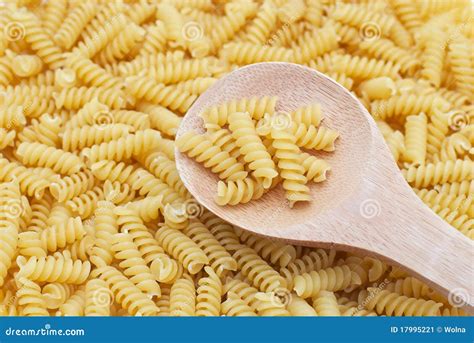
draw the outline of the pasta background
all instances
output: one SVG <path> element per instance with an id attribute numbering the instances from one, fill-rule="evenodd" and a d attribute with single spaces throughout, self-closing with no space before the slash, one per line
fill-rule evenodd
<path id="1" fill-rule="evenodd" d="M 354 93 L 373 115 L 405 178 L 428 207 L 469 238 L 474 239 L 474 88 L 474 69 L 472 9 L 468 0 L 439 1 L 371 0 L 356 1 L 310 0 L 263 0 L 59 1 L 17 0 L 0 5 L 0 315 L 42 316 L 99 315 L 180 315 L 275 316 L 464 315 L 453 299 L 446 299 L 404 271 L 375 259 L 338 251 L 292 246 L 243 232 L 203 209 L 184 188 L 174 165 L 174 138 L 182 117 L 197 97 L 219 78 L 241 65 L 262 61 L 286 61 L 304 64 L 329 75 Z M 252 112 L 247 122 L 258 121 L 275 112 L 276 99 L 270 96 L 262 99 L 236 100 L 203 112 L 209 133 L 204 142 L 235 168 L 232 173 L 217 169 L 229 183 L 219 186 L 227 201 L 263 195 L 263 191 L 245 193 L 256 186 L 240 163 L 246 158 L 230 131 L 222 127 L 235 122 L 234 112 Z M 288 128 L 301 150 L 298 173 L 315 182 L 325 181 L 330 165 L 303 150 L 315 148 L 333 150 L 334 132 L 315 130 L 321 120 L 319 108 L 297 110 Z M 261 145 L 267 149 L 280 149 L 264 138 Z M 287 141 L 275 128 L 268 135 Z M 236 196 L 228 193 L 229 188 L 242 191 Z M 267 186 L 274 186 L 270 176 Z"/>

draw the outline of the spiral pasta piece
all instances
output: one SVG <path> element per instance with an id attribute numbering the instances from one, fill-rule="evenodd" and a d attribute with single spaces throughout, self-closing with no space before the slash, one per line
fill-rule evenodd
<path id="1" fill-rule="evenodd" d="M 118 109 L 125 105 L 125 100 L 121 91 L 117 91 L 117 89 L 109 89 L 101 87 L 87 87 L 84 86 L 80 87 L 76 87 L 66 88 L 57 93 L 53 93 L 53 97 L 57 108 L 64 108 L 70 110 L 75 110 L 79 109 L 96 98 L 102 103 L 107 106 L 114 109 Z"/>
<path id="2" fill-rule="evenodd" d="M 304 124 L 307 126 L 313 125 L 314 126 L 319 126 L 323 118 L 322 115 L 321 108 L 320 104 L 315 103 L 310 105 L 301 107 L 297 109 L 291 113 L 291 117 L 295 122 Z"/>
<path id="3" fill-rule="evenodd" d="M 42 197 L 45 189 L 49 186 L 49 182 L 33 172 L 31 169 L 25 167 L 20 164 L 15 162 L 10 162 L 7 158 L 0 157 L 0 180 L 4 182 L 12 182 L 15 178 L 18 183 L 20 187 L 21 192 L 28 195 L 38 199 Z"/>
<path id="4" fill-rule="evenodd" d="M 233 12 L 231 11 L 221 18 L 217 19 L 216 25 L 211 33 L 210 38 L 212 42 L 212 51 L 216 51 L 235 36 L 236 32 L 242 28 L 246 21 L 246 18 L 248 14 L 243 11 L 239 11 Z"/>
<path id="5" fill-rule="evenodd" d="M 422 19 L 417 7 L 415 4 L 408 0 L 392 0 L 392 5 L 395 12 L 397 16 L 401 22 L 412 34 L 415 33 L 418 28 L 422 26 Z"/>
<path id="6" fill-rule="evenodd" d="M 272 144 L 276 151 L 275 156 L 278 161 L 278 167 L 280 170 L 280 174 L 283 179 L 283 187 L 285 190 L 286 199 L 289 200 L 289 205 L 291 209 L 297 202 L 304 201 L 310 201 L 309 189 L 306 185 L 307 179 L 304 174 L 305 170 L 303 166 L 300 165 L 299 149 L 296 143 L 296 137 L 288 132 L 275 128 L 271 130 Z"/>
<path id="7" fill-rule="evenodd" d="M 130 133 L 131 129 L 129 126 L 122 124 L 104 124 L 106 125 L 83 126 L 79 128 L 72 128 L 64 130 L 62 134 L 62 149 L 68 151 L 82 150 L 82 149 L 103 143 L 112 141 L 126 136 Z"/>
<path id="8" fill-rule="evenodd" d="M 94 212 L 95 241 L 94 246 L 91 251 L 90 256 L 90 261 L 97 267 L 108 265 L 112 262 L 113 256 L 113 252 L 111 246 L 113 237 L 118 231 L 117 217 L 114 213 L 114 206 L 110 201 L 97 201 L 97 207 Z"/>
<path id="9" fill-rule="evenodd" d="M 16 131 L 8 131 L 3 128 L 0 128 L 0 150 L 4 150 L 5 148 L 13 146 L 16 136 Z"/>
<path id="10" fill-rule="evenodd" d="M 171 283 L 181 276 L 183 272 L 182 266 L 176 261 L 168 256 L 161 247 L 134 212 L 127 208 L 118 207 L 114 211 L 118 216 L 118 223 L 120 226 L 121 232 L 128 233 L 132 238 L 147 265 L 149 265 L 151 273 L 155 276 L 158 281 L 165 283 Z"/>
<path id="11" fill-rule="evenodd" d="M 341 316 L 337 300 L 333 292 L 327 291 L 320 291 L 316 297 L 314 298 L 313 303 L 314 308 L 319 316 Z"/>
<path id="12" fill-rule="evenodd" d="M 439 87 L 441 83 L 441 77 L 444 61 L 445 53 L 445 49 L 444 45 L 446 41 L 446 36 L 442 30 L 436 30 L 430 33 L 426 38 L 424 50 L 422 57 L 422 64 L 421 77 L 427 80 L 435 87 Z"/>
<path id="13" fill-rule="evenodd" d="M 442 184 L 449 182 L 456 182 L 464 180 L 472 180 L 474 177 L 474 162 L 469 160 L 458 160 L 460 159 L 454 161 L 450 160 L 418 166 L 411 166 L 410 168 L 402 170 L 402 172 L 406 180 L 415 187 L 420 188 Z"/>
<path id="14" fill-rule="evenodd" d="M 469 48 L 469 42 L 468 38 L 461 34 L 448 41 L 448 55 L 450 59 L 450 63 L 451 69 L 454 75 L 455 84 L 460 92 L 471 97 L 474 93 L 474 88 L 473 84 L 474 80 L 474 67 L 472 64 L 472 53 L 470 58 L 469 56 L 470 52 Z"/>
<path id="15" fill-rule="evenodd" d="M 68 208 L 74 213 L 78 215 L 83 219 L 88 218 L 94 211 L 97 205 L 98 201 L 106 199 L 106 197 L 102 188 L 97 186 L 90 190 L 80 195 L 69 200 L 65 203 Z"/>
<path id="16" fill-rule="evenodd" d="M 79 157 L 63 150 L 52 147 L 39 143 L 32 143 L 24 142 L 19 145 L 16 152 L 22 163 L 28 166 L 43 167 L 49 168 L 58 173 L 65 175 L 71 175 L 80 171 L 86 167 Z"/>
<path id="17" fill-rule="evenodd" d="M 63 57 L 61 51 L 53 42 L 46 30 L 42 27 L 41 22 L 32 12 L 30 12 L 23 8 L 10 13 L 10 20 L 14 22 L 21 22 L 24 27 L 24 38 L 26 41 L 41 59 L 52 68 L 61 67 L 63 62 Z"/>
<path id="18" fill-rule="evenodd" d="M 346 55 L 332 57 L 333 64 L 333 71 L 336 72 L 345 74 L 350 77 L 363 80 L 378 77 L 386 76 L 396 80 L 400 76 L 398 74 L 400 67 L 399 63 L 395 64 L 376 59 L 372 59 L 365 57 Z"/>
<path id="19" fill-rule="evenodd" d="M 41 287 L 34 282 L 27 279 L 22 279 L 21 282 L 22 286 L 17 290 L 18 304 L 20 307 L 20 315 L 25 316 L 49 316 L 49 314 L 46 307 L 46 303 L 41 292 Z"/>
<path id="20" fill-rule="evenodd" d="M 371 104 L 370 111 L 372 115 L 379 119 L 402 118 L 414 113 L 424 113 L 428 115 L 434 114 L 438 111 L 448 111 L 451 106 L 448 102 L 443 99 L 436 94 L 420 95 L 405 93 L 406 94 L 396 95 L 387 99 L 373 101 Z"/>
<path id="21" fill-rule="evenodd" d="M 180 178 L 174 162 L 167 157 L 164 153 L 160 152 L 155 152 L 149 154 L 146 158 L 140 157 L 136 158 L 140 163 L 156 177 L 162 180 L 170 186 L 176 191 L 184 198 L 189 198 L 189 193 L 182 182 Z"/>
<path id="22" fill-rule="evenodd" d="M 23 256 L 31 256 L 42 257 L 46 256 L 47 252 L 54 252 L 61 248 L 65 248 L 69 244 L 71 244 L 83 238 L 85 232 L 82 221 L 78 216 L 74 218 L 70 218 L 65 222 L 57 224 L 46 229 L 40 233 L 32 232 L 24 232 L 19 235 L 19 247 Z"/>
<path id="23" fill-rule="evenodd" d="M 2 243 L 2 248 L 0 251 L 0 285 L 3 285 L 9 269 L 11 267 L 13 258 L 15 257 L 17 246 L 18 239 L 19 223 L 16 223 L 10 219 L 5 218 L 3 213 L 1 218 L 0 216 L 0 243 Z M 12 200 L 15 200 L 15 198 L 10 198 L 9 203 L 7 201 L 3 196 L 3 189 L 0 189 L 0 200 L 3 208 L 5 204 L 10 204 L 10 212 L 12 208 L 13 210 L 12 204 L 13 206 Z"/>
<path id="24" fill-rule="evenodd" d="M 210 212 L 205 212 L 199 219 L 204 223 L 209 230 L 219 242 L 226 250 L 230 252 L 234 252 L 239 245 L 239 238 L 234 231 L 234 227 L 221 219 Z"/>
<path id="25" fill-rule="evenodd" d="M 153 149 L 161 145 L 161 135 L 157 130 L 147 129 L 142 131 L 138 131 L 133 134 L 129 134 L 121 138 L 107 142 L 105 142 L 91 146 L 90 148 L 86 148 L 82 150 L 81 154 L 87 158 L 90 164 L 103 160 L 113 160 L 117 161 L 126 160 L 132 157 L 132 155 L 142 155 L 145 151 Z"/>
<path id="26" fill-rule="evenodd" d="M 174 316 L 194 316 L 196 311 L 196 290 L 193 282 L 187 278 L 179 279 L 172 285 L 170 295 L 170 314 Z"/>
<path id="27" fill-rule="evenodd" d="M 414 115 L 406 117 L 405 130 L 405 147 L 404 156 L 405 160 L 413 164 L 419 165 L 423 164 L 426 158 L 427 140 L 427 119 L 426 114 L 422 113 L 419 115 Z"/>
<path id="28" fill-rule="evenodd" d="M 248 305 L 237 295 L 235 293 L 229 292 L 227 294 L 227 298 L 221 305 L 221 310 L 224 315 L 232 317 L 235 316 L 243 316 L 247 317 L 252 316 L 257 316 L 256 312 Z"/>
<path id="29" fill-rule="evenodd" d="M 333 25 L 327 25 L 320 29 L 314 29 L 306 32 L 298 38 L 292 49 L 295 62 L 303 64 L 315 59 L 324 54 L 337 49 L 339 45 L 338 42 L 339 38 Z"/>
<path id="30" fill-rule="evenodd" d="M 65 67 L 69 68 L 75 71 L 77 77 L 82 80 L 84 84 L 93 87 L 101 87 L 105 89 L 116 88 L 121 86 L 121 80 L 115 76 L 111 75 L 104 69 L 98 65 L 93 62 L 89 59 L 78 52 L 68 53 L 65 60 Z"/>
<path id="31" fill-rule="evenodd" d="M 123 308 L 127 310 L 130 315 L 140 315 L 144 316 L 149 315 L 153 316 L 159 312 L 159 308 L 155 304 L 147 295 L 143 293 L 126 277 L 118 270 L 116 268 L 109 266 L 104 266 L 94 270 L 94 275 L 105 281 L 114 294 L 115 295 L 115 299 Z"/>
<path id="32" fill-rule="evenodd" d="M 81 172 L 67 176 L 57 180 L 56 182 L 52 182 L 49 186 L 50 193 L 56 200 L 60 202 L 64 202 L 80 195 L 85 192 L 90 190 L 94 187 L 95 183 L 95 179 L 93 175 L 89 170 L 86 170 Z"/>
<path id="33" fill-rule="evenodd" d="M 344 289 L 352 284 L 360 282 L 356 276 L 355 276 L 353 271 L 346 265 L 340 265 L 342 266 L 337 266 L 310 272 L 295 276 L 294 281 L 294 289 L 298 295 L 305 299 L 309 297 L 313 297 L 317 295 L 320 290 L 337 291 Z"/>
<path id="34" fill-rule="evenodd" d="M 152 69 L 156 66 L 163 63 L 171 61 L 175 62 L 180 61 L 184 59 L 184 51 L 175 51 L 171 52 L 152 54 L 146 54 L 140 55 L 133 60 L 128 62 L 120 62 L 119 67 L 119 74 L 122 76 L 128 76 L 140 74 L 143 69 Z"/>
<path id="35" fill-rule="evenodd" d="M 45 302 L 48 309 L 57 309 L 69 299 L 73 292 L 73 286 L 65 284 L 59 283 L 50 283 L 43 286 L 41 292 L 43 296 Z"/>
<path id="36" fill-rule="evenodd" d="M 256 306 L 257 312 L 259 316 L 289 316 L 290 314 L 286 308 L 284 303 L 277 297 L 275 293 L 271 292 L 259 292 L 255 294 L 255 297 L 258 301 L 258 305 Z"/>
<path id="37" fill-rule="evenodd" d="M 13 106 L 9 106 L 5 108 L 2 108 L 2 111 L 0 115 L 0 127 L 5 128 L 9 130 L 11 129 L 20 127 L 26 124 L 26 119 L 24 114 L 23 107 L 14 105 Z"/>
<path id="38" fill-rule="evenodd" d="M 103 65 L 114 63 L 119 60 L 124 58 L 139 42 L 143 41 L 146 33 L 146 31 L 135 23 L 129 23 L 124 29 L 117 34 L 117 36 L 106 45 L 103 50 L 100 51 L 96 57 L 96 60 L 100 62 Z"/>
<path id="39" fill-rule="evenodd" d="M 244 65 L 253 63 L 273 61 L 283 61 L 290 62 L 294 61 L 294 51 L 290 49 L 282 47 L 274 47 L 251 43 L 239 42 L 237 43 L 229 43 L 225 45 L 222 51 L 222 55 L 231 63 L 235 63 L 240 65 Z"/>
<path id="40" fill-rule="evenodd" d="M 213 65 L 211 64 L 209 59 L 197 59 L 193 60 L 167 60 L 160 64 L 154 64 L 149 69 L 150 77 L 157 82 L 165 84 L 172 84 L 194 79 L 198 77 L 205 77 L 210 76 Z"/>
<path id="41" fill-rule="evenodd" d="M 120 261 L 119 265 L 125 275 L 142 291 L 150 296 L 160 297 L 161 293 L 159 285 L 152 274 L 149 268 L 146 264 L 133 240 L 128 234 L 118 233 L 113 236 L 113 241 L 111 249 L 114 253 L 114 257 Z"/>
<path id="42" fill-rule="evenodd" d="M 128 165 L 123 162 L 119 162 L 103 160 L 98 162 L 91 164 L 90 169 L 92 173 L 97 179 L 102 181 L 109 180 L 112 182 L 117 181 L 123 183 L 128 179 L 135 169 L 133 165 Z"/>
<path id="43" fill-rule="evenodd" d="M 85 292 L 85 307 L 84 312 L 85 316 L 110 316 L 110 307 L 112 303 L 113 299 L 113 295 L 106 282 L 101 279 L 91 279 L 86 283 Z"/>
<path id="44" fill-rule="evenodd" d="M 295 294 L 291 294 L 291 297 L 287 306 L 287 308 L 289 312 L 292 316 L 316 316 L 318 315 L 315 310 L 312 306 L 308 304 L 308 302 L 303 299 L 299 297 Z"/>
<path id="45" fill-rule="evenodd" d="M 71 258 L 75 260 L 80 260 L 84 262 L 89 260 L 92 255 L 92 250 L 94 246 L 96 240 L 91 234 L 92 230 L 93 230 L 92 226 L 86 226 L 86 230 L 87 234 L 81 239 L 76 241 L 72 244 L 68 245 L 64 251 L 68 251 L 71 255 Z"/>
<path id="46" fill-rule="evenodd" d="M 209 259 L 209 263 L 212 268 L 219 277 L 224 277 L 229 272 L 237 270 L 237 263 L 234 259 L 216 239 L 210 231 L 197 219 L 193 219 L 188 226 L 183 229 L 183 233 L 193 240 L 203 251 Z"/>
<path id="47" fill-rule="evenodd" d="M 54 255 L 45 257 L 37 257 L 33 256 L 28 259 L 24 257 L 20 256 L 17 259 L 17 263 L 20 267 L 19 275 L 27 278 L 33 281 L 44 282 L 56 282 L 72 284 L 82 284 L 88 277 L 90 272 L 91 266 L 88 261 L 84 262 L 77 260 L 73 261 L 68 254 L 62 253 L 55 253 Z"/>
<path id="48" fill-rule="evenodd" d="M 155 237 L 164 250 L 176 259 L 180 261 L 190 274 L 197 274 L 209 261 L 207 255 L 199 248 L 200 247 L 184 234 L 177 230 L 163 226 L 156 231 Z"/>
<path id="49" fill-rule="evenodd" d="M 221 206 L 228 205 L 236 205 L 242 203 L 246 203 L 251 200 L 255 200 L 260 198 L 264 194 L 264 189 L 261 183 L 250 177 L 246 177 L 246 178 L 242 180 L 223 182 L 225 181 L 219 181 L 217 187 L 217 194 L 215 198 L 216 203 Z"/>
<path id="50" fill-rule="evenodd" d="M 171 86 L 166 86 L 163 84 L 157 84 L 154 78 L 147 76 L 132 76 L 125 79 L 129 93 L 138 99 L 143 99 L 154 104 L 161 105 L 169 108 L 172 110 L 177 110 L 184 113 L 188 110 L 197 97 L 198 96 L 181 91 L 179 91 L 175 88 Z"/>
<path id="51" fill-rule="evenodd" d="M 205 168 L 210 168 L 212 172 L 218 174 L 221 179 L 232 181 L 242 180 L 247 177 L 248 173 L 244 170 L 244 166 L 234 158 L 229 155 L 227 151 L 222 151 L 218 146 L 213 145 L 206 135 L 200 135 L 193 131 L 188 131 L 176 140 L 176 145 L 180 150 L 182 152 L 187 153 L 188 156 L 195 159 L 198 163 L 204 163 Z"/>
<path id="52" fill-rule="evenodd" d="M 221 306 L 222 284 L 220 279 L 218 275 L 214 272 L 213 268 L 207 266 L 203 268 L 208 275 L 208 276 L 200 279 L 198 283 L 196 302 L 196 316 L 219 316 L 221 311 Z"/>
<path id="53" fill-rule="evenodd" d="M 293 282 L 295 277 L 304 273 L 308 273 L 311 271 L 316 271 L 330 267 L 333 263 L 335 258 L 336 253 L 335 250 L 331 250 L 327 251 L 322 249 L 318 249 L 296 259 L 292 262 L 285 266 L 280 269 L 280 273 L 286 280 L 288 286 L 291 290 L 293 287 Z"/>
<path id="54" fill-rule="evenodd" d="M 286 267 L 290 263 L 294 261 L 296 257 L 296 251 L 293 246 L 268 239 L 251 234 L 250 232 L 235 228 L 235 231 L 238 236 L 241 242 L 253 248 L 262 258 L 271 263 L 275 265 L 279 265 L 281 267 Z"/>
<path id="55" fill-rule="evenodd" d="M 255 287 L 258 287 L 261 291 L 268 292 L 276 289 L 277 288 L 281 288 L 286 286 L 285 280 L 262 259 L 258 255 L 253 249 L 242 245 L 240 245 L 238 250 L 234 252 L 233 256 L 237 263 L 239 268 L 245 276 L 251 280 Z"/>
<path id="56" fill-rule="evenodd" d="M 316 127 L 312 125 L 308 126 L 301 124 L 291 123 L 288 130 L 296 139 L 296 145 L 303 148 L 310 149 L 321 150 L 330 152 L 335 150 L 335 142 L 339 136 L 339 134 L 337 131 L 324 127 Z"/>
<path id="57" fill-rule="evenodd" d="M 270 97 L 266 96 L 261 98 L 258 97 L 246 98 L 239 100 L 234 100 L 215 106 L 211 107 L 204 112 L 201 116 L 204 120 L 207 126 L 217 125 L 221 127 L 228 123 L 228 118 L 230 114 L 237 112 L 246 112 L 251 113 L 252 119 L 259 120 L 267 113 L 271 115 L 275 113 L 275 109 L 277 98 L 275 97 Z"/>
<path id="58" fill-rule="evenodd" d="M 94 16 L 96 13 L 98 8 L 92 1 L 87 1 L 82 3 L 75 8 L 71 11 L 70 11 L 53 37 L 56 44 L 60 47 L 66 49 L 70 49 L 74 44 L 81 33 L 81 31 Z"/>
<path id="59" fill-rule="evenodd" d="M 426 300 L 407 297 L 387 290 L 378 290 L 374 288 L 369 288 L 369 291 L 372 296 L 366 304 L 366 308 L 370 310 L 374 310 L 379 314 L 405 316 L 433 316 L 439 314 L 442 304 L 431 300 Z"/>
<path id="60" fill-rule="evenodd" d="M 152 196 L 158 195 L 162 195 L 163 199 L 163 205 L 173 202 L 180 199 L 179 194 L 172 188 L 167 184 L 159 179 L 155 178 L 152 174 L 145 170 L 138 167 L 130 176 L 127 181 L 128 184 L 141 195 Z"/>
<path id="61" fill-rule="evenodd" d="M 23 78 L 28 77 L 34 76 L 38 74 L 42 71 L 43 67 L 43 63 L 40 57 L 33 55 L 22 54 L 20 55 L 15 54 L 9 50 L 6 51 L 7 56 L 11 59 L 11 66 L 14 73 L 16 75 Z"/>
<path id="62" fill-rule="evenodd" d="M 278 174 L 275 168 L 275 165 L 257 133 L 249 113 L 238 112 L 232 114 L 228 117 L 229 123 L 229 127 L 235 140 L 246 163 L 248 163 L 248 168 L 252 171 L 252 175 L 256 178 L 262 180 L 262 185 L 265 189 L 269 188 L 273 180 Z"/>
<path id="63" fill-rule="evenodd" d="M 271 4 L 267 2 L 262 5 L 259 9 L 257 15 L 245 30 L 245 33 L 238 38 L 255 44 L 264 44 L 277 24 L 277 17 L 278 11 L 276 7 Z"/>

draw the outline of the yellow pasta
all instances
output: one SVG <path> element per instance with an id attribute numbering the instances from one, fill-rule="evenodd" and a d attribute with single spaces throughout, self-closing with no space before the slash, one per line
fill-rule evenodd
<path id="1" fill-rule="evenodd" d="M 378 259 L 332 250 L 302 247 L 261 238 L 227 223 L 202 207 L 185 188 L 176 170 L 175 149 L 183 149 L 222 177 L 215 190 L 217 204 L 234 206 L 263 197 L 276 186 L 303 196 L 319 182 L 331 182 L 331 167 L 325 155 L 338 148 L 338 133 L 324 121 L 325 107 L 309 100 L 298 108 L 288 108 L 270 93 L 258 97 L 216 99 L 215 106 L 200 107 L 204 131 L 176 137 L 182 118 L 199 96 L 236 67 L 266 61 L 298 63 L 320 71 L 353 92 L 373 116 L 402 173 L 420 199 L 442 219 L 470 239 L 474 239 L 473 104 L 474 67 L 472 61 L 473 29 L 468 1 L 402 0 L 353 2 L 300 0 L 164 0 L 158 3 L 138 0 L 117 1 L 22 0 L 0 7 L 0 316 L 189 316 L 317 316 L 467 315 L 464 311 L 401 268 L 391 267 Z"/>

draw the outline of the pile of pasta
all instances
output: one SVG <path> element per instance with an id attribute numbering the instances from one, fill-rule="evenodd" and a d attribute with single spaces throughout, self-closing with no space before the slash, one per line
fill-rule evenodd
<path id="1" fill-rule="evenodd" d="M 239 99 L 205 109 L 201 115 L 205 122 L 206 133 L 200 134 L 193 130 L 186 132 L 175 142 L 180 151 L 202 163 L 221 179 L 217 184 L 216 203 L 221 206 L 244 203 L 261 198 L 265 192 L 281 183 L 285 192 L 285 196 L 291 208 L 298 202 L 306 202 L 311 200 L 310 191 L 307 185 L 308 181 L 323 182 L 330 167 L 326 161 L 301 150 L 301 148 L 330 152 L 335 150 L 335 142 L 339 135 L 336 131 L 320 125 L 323 117 L 320 105 L 316 103 L 301 107 L 290 113 L 277 110 L 277 97 Z"/>
<path id="2" fill-rule="evenodd" d="M 180 120 L 197 97 L 219 78 L 239 66 L 262 61 L 289 61 L 310 66 L 334 78 L 357 96 L 374 116 L 404 176 L 423 201 L 456 229 L 473 239 L 473 215 L 474 164 L 472 160 L 474 63 L 472 49 L 473 29 L 469 1 L 405 0 L 347 2 L 328 0 L 247 0 L 77 1 L 57 0 L 53 1 L 17 0 L 0 6 L 0 263 L 0 314 L 27 316 L 114 315 L 281 316 L 296 315 L 463 315 L 457 296 L 447 300 L 404 271 L 367 256 L 358 256 L 340 251 L 304 248 L 258 237 L 230 225 L 199 206 L 185 189 L 176 171 L 174 159 L 174 139 Z"/>

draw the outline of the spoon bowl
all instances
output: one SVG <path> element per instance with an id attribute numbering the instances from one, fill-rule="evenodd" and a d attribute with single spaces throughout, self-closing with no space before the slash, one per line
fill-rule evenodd
<path id="1" fill-rule="evenodd" d="M 416 195 L 404 179 L 372 117 L 355 97 L 335 81 L 313 69 L 291 63 L 271 62 L 251 65 L 238 69 L 221 79 L 200 96 L 184 117 L 177 134 L 177 138 L 189 130 L 204 132 L 203 122 L 199 115 L 207 108 L 230 100 L 254 97 L 278 96 L 277 111 L 290 112 L 301 106 L 320 103 L 324 119 L 321 125 L 338 131 L 340 136 L 336 142 L 336 151 L 329 153 L 307 151 L 326 160 L 331 166 L 327 180 L 321 183 L 308 182 L 312 199 L 309 203 L 300 203 L 290 209 L 281 186 L 272 189 L 260 199 L 235 206 L 219 206 L 214 202 L 218 177 L 176 149 L 176 162 L 179 173 L 185 185 L 198 202 L 218 216 L 234 225 L 266 237 L 279 239 L 295 244 L 332 248 L 378 257 L 392 264 L 402 266 L 446 296 L 463 298 L 461 306 L 472 312 L 474 300 L 473 281 L 474 274 L 472 265 L 473 245 L 471 241 L 432 212 Z"/>

